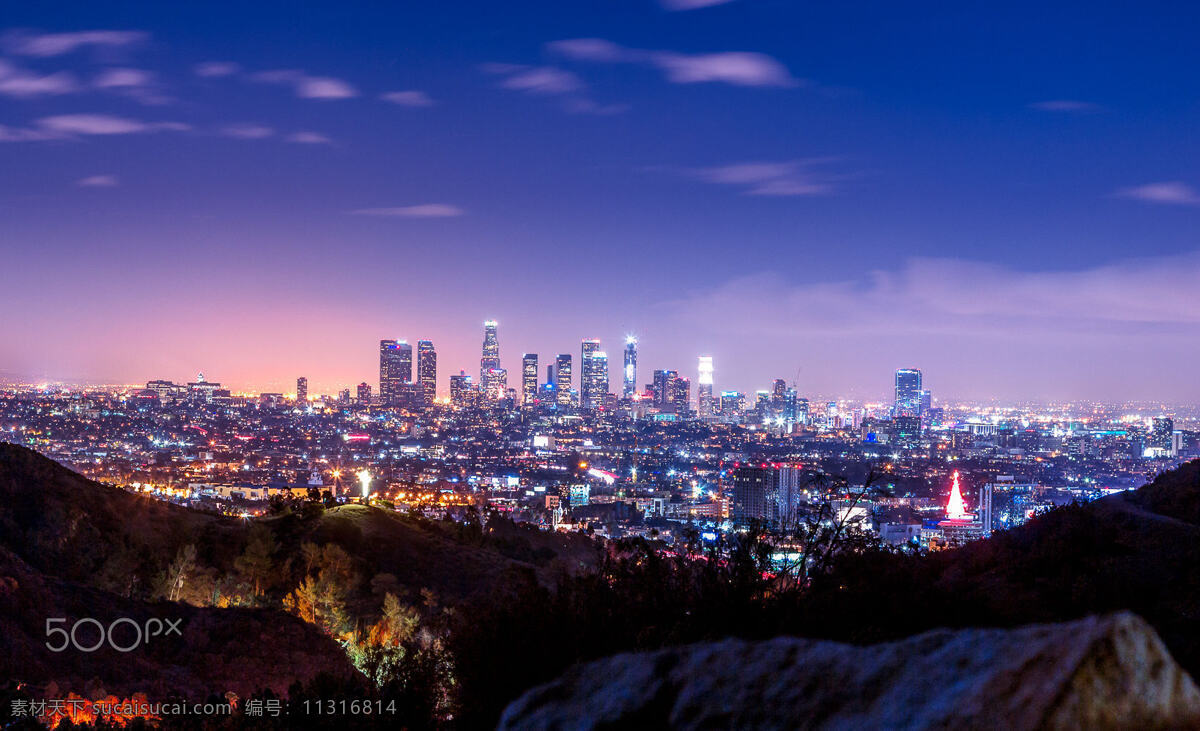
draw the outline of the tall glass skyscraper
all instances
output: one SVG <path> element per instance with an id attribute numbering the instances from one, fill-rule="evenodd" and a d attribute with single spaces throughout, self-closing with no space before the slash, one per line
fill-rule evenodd
<path id="1" fill-rule="evenodd" d="M 555 369 L 556 402 L 559 407 L 568 407 L 572 405 L 572 354 L 560 354 L 556 356 Z"/>
<path id="2" fill-rule="evenodd" d="M 421 389 L 421 395 L 424 406 L 431 406 L 436 398 L 437 382 L 437 355 L 432 341 L 426 340 L 419 340 L 417 346 L 418 361 L 417 365 L 418 379 Z"/>
<path id="3" fill-rule="evenodd" d="M 591 383 L 592 402 L 595 404 L 589 408 L 598 409 L 604 406 L 609 392 L 609 368 L 607 352 L 602 351 L 596 351 L 592 354 L 591 363 L 592 372 Z"/>
<path id="4" fill-rule="evenodd" d="M 637 338 L 633 336 L 627 336 L 625 341 L 623 375 L 623 384 L 622 397 L 626 400 L 632 400 L 637 390 Z"/>
<path id="5" fill-rule="evenodd" d="M 698 365 L 698 396 L 697 411 L 700 418 L 710 418 L 713 414 L 713 356 L 699 356 Z"/>
<path id="6" fill-rule="evenodd" d="M 920 369 L 898 369 L 895 374 L 895 393 L 894 416 L 920 416 L 921 406 L 922 375 Z"/>
<path id="7" fill-rule="evenodd" d="M 390 340 L 380 340 L 380 373 L 379 380 L 380 386 L 379 395 L 381 404 L 387 406 L 397 404 L 400 398 L 401 385 L 412 381 L 412 347 L 404 341 Z"/>
<path id="8" fill-rule="evenodd" d="M 599 351 L 601 342 L 597 339 L 584 339 L 581 344 L 580 383 L 580 408 L 595 410 L 599 406 L 604 394 L 598 390 L 598 374 L 596 370 L 594 357 Z M 607 385 L 607 373 L 605 373 L 605 385 Z M 605 372 L 607 369 L 607 364 L 605 360 Z"/>
<path id="9" fill-rule="evenodd" d="M 481 390 L 486 394 L 493 394 L 498 390 L 493 382 L 493 372 L 501 369 L 497 331 L 498 323 L 493 320 L 489 320 L 484 323 L 485 332 L 482 347 L 482 353 L 480 369 L 480 382 Z"/>
<path id="10" fill-rule="evenodd" d="M 522 398 L 524 407 L 532 407 L 536 403 L 538 396 L 538 354 L 525 353 L 522 357 Z"/>

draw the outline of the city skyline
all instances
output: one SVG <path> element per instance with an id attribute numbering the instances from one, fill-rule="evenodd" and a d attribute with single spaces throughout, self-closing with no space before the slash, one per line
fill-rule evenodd
<path id="1" fill-rule="evenodd" d="M 77 1 L 8 7 L 0 39 L 0 243 L 0 310 L 8 315 L 0 356 L 0 379 L 111 382 L 214 369 L 242 388 L 275 388 L 306 371 L 315 389 L 357 383 L 374 370 L 366 343 L 403 332 L 438 342 L 443 375 L 475 369 L 468 331 L 489 315 L 505 323 L 515 352 L 576 353 L 579 337 L 600 337 L 618 368 L 623 335 L 636 331 L 644 342 L 641 369 L 688 368 L 698 353 L 714 356 L 720 380 L 747 388 L 783 376 L 816 393 L 885 392 L 872 374 L 914 362 L 939 375 L 939 392 L 974 398 L 1200 399 L 1200 383 L 1177 365 L 1200 357 L 1200 308 L 1189 292 L 1199 274 L 1200 179 L 1195 172 L 1198 80 L 1183 71 L 1200 59 L 1191 36 L 1200 8 L 1145 13 L 1110 3 L 1090 4 L 1085 14 L 1028 3 L 960 10 L 952 20 L 874 2 L 862 7 L 799 7 L 763 0 L 738 0 L 687 9 L 655 1 L 530 3 L 500 11 L 489 4 L 314 10 L 285 22 L 266 4 L 231 27 L 213 20 L 236 6 L 97 8 Z"/>

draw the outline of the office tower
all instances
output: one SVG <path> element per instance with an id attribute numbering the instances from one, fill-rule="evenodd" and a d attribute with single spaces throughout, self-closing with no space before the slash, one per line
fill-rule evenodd
<path id="1" fill-rule="evenodd" d="M 698 414 L 701 419 L 711 418 L 713 412 L 713 356 L 700 356 L 698 363 Z"/>
<path id="2" fill-rule="evenodd" d="M 798 423 L 806 425 L 809 423 L 810 417 L 810 406 L 808 398 L 798 398 L 796 406 L 796 419 Z"/>
<path id="3" fill-rule="evenodd" d="M 777 476 L 774 469 L 765 467 L 741 467 L 733 470 L 731 475 L 732 489 L 732 520 L 737 525 L 745 525 L 753 521 L 764 523 L 773 522 L 775 518 L 777 490 Z"/>
<path id="4" fill-rule="evenodd" d="M 672 383 L 671 404 L 671 408 L 673 412 L 681 417 L 686 416 L 690 410 L 690 379 L 682 377 L 676 377 Z"/>
<path id="5" fill-rule="evenodd" d="M 494 397 L 499 398 L 503 393 L 503 388 L 498 389 L 491 379 L 492 372 L 501 369 L 497 330 L 498 323 L 492 319 L 484 322 L 485 333 L 482 348 L 482 353 L 480 371 L 480 388 L 489 398 L 494 394 L 500 394 Z"/>
<path id="6" fill-rule="evenodd" d="M 555 371 L 556 400 L 559 407 L 571 407 L 572 376 L 572 354 L 560 354 L 556 356 Z"/>
<path id="7" fill-rule="evenodd" d="M 919 405 L 920 415 L 923 416 L 927 415 L 930 411 L 932 407 L 932 400 L 931 391 L 923 389 L 919 393 Z"/>
<path id="8" fill-rule="evenodd" d="M 606 406 L 606 399 L 609 393 L 609 376 L 608 357 L 605 351 L 594 351 L 591 358 L 591 371 L 590 386 L 592 397 L 593 409 L 599 409 Z"/>
<path id="9" fill-rule="evenodd" d="M 798 420 L 798 404 L 797 393 L 795 389 L 788 387 L 784 395 L 784 400 L 782 418 L 788 423 L 796 423 Z"/>
<path id="10" fill-rule="evenodd" d="M 341 403 L 345 404 L 350 402 L 351 398 L 351 392 L 348 388 L 346 389 L 341 389 L 338 394 L 337 400 Z"/>
<path id="11" fill-rule="evenodd" d="M 357 397 L 357 404 L 365 406 L 370 405 L 372 401 L 372 390 L 370 385 L 365 382 L 358 384 L 356 393 Z"/>
<path id="12" fill-rule="evenodd" d="M 417 381 L 419 388 L 421 405 L 425 407 L 432 406 L 436 398 L 437 370 L 437 353 L 431 340 L 419 340 L 417 344 Z"/>
<path id="13" fill-rule="evenodd" d="M 308 397 L 308 381 L 306 377 L 300 377 L 297 379 L 296 394 L 296 403 L 302 406 L 306 405 Z"/>
<path id="14" fill-rule="evenodd" d="M 770 391 L 764 390 L 757 390 L 755 396 L 754 416 L 757 421 L 762 422 L 769 418 L 770 408 Z"/>
<path id="15" fill-rule="evenodd" d="M 580 383 L 580 408 L 593 410 L 599 407 L 603 394 L 596 390 L 598 374 L 594 366 L 594 356 L 599 350 L 601 342 L 597 339 L 584 339 L 581 344 Z"/>
<path id="16" fill-rule="evenodd" d="M 673 384 L 674 380 L 677 376 L 677 372 L 669 369 L 655 369 L 652 374 L 652 380 L 650 387 L 654 405 L 660 409 L 664 409 L 670 402 L 673 389 Z"/>
<path id="17" fill-rule="evenodd" d="M 895 373 L 895 387 L 894 416 L 919 416 L 921 403 L 920 394 L 922 387 L 922 375 L 920 369 L 898 369 Z"/>
<path id="18" fill-rule="evenodd" d="M 1171 451 L 1173 444 L 1174 423 L 1172 418 L 1163 416 L 1165 417 L 1155 417 L 1152 421 L 1152 426 L 1150 442 L 1150 446 L 1161 449 Z"/>
<path id="19" fill-rule="evenodd" d="M 786 397 L 787 387 L 784 379 L 774 379 L 769 402 L 770 416 L 777 418 L 782 417 L 784 409 L 784 404 Z"/>
<path id="20" fill-rule="evenodd" d="M 452 404 L 458 407 L 466 406 L 468 399 L 467 395 L 472 389 L 471 377 L 465 373 L 466 372 L 461 370 L 459 374 L 450 376 L 450 396 Z"/>
<path id="21" fill-rule="evenodd" d="M 388 340 L 380 340 L 380 360 L 379 393 L 381 404 L 386 406 L 396 404 L 399 399 L 400 384 L 412 381 L 412 347 L 404 341 Z"/>
<path id="22" fill-rule="evenodd" d="M 625 343 L 624 356 L 623 383 L 622 398 L 628 401 L 633 399 L 636 393 L 637 359 L 637 339 L 633 336 L 627 336 Z"/>
<path id="23" fill-rule="evenodd" d="M 721 391 L 720 405 L 721 420 L 726 423 L 740 423 L 742 418 L 745 400 L 744 394 L 737 391 Z"/>
<path id="24" fill-rule="evenodd" d="M 527 353 L 522 356 L 522 402 L 525 407 L 533 407 L 538 399 L 538 355 Z"/>
<path id="25" fill-rule="evenodd" d="M 484 391 L 485 397 L 492 400 L 499 400 L 506 397 L 507 387 L 507 369 L 501 368 L 493 368 L 486 375 L 487 387 Z"/>

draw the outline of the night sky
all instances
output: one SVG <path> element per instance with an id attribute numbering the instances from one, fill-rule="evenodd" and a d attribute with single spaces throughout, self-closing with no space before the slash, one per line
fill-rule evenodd
<path id="1" fill-rule="evenodd" d="M 791 0 L 557 0 L 540 2 L 307 3 L 4 3 L 0 40 L 0 379 L 134 383 L 157 377 L 190 381 L 198 370 L 237 389 L 290 390 L 297 375 L 308 375 L 314 393 L 376 381 L 379 338 L 433 339 L 439 351 L 439 390 L 459 368 L 478 374 L 483 319 L 499 320 L 502 363 L 518 383 L 521 352 L 578 354 L 581 337 L 602 338 L 617 385 L 622 337 L 640 336 L 642 384 L 653 368 L 674 367 L 695 380 L 696 355 L 714 355 L 717 389 L 754 391 L 778 376 L 796 382 L 801 395 L 884 397 L 896 367 L 920 367 L 936 397 L 1200 399 L 1200 241 L 1200 6 L 1184 3 L 820 3 Z"/>

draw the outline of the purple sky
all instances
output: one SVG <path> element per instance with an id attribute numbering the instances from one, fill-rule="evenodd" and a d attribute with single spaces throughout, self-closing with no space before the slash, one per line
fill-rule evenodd
<path id="1" fill-rule="evenodd" d="M 304 374 L 316 393 L 376 380 L 379 338 L 434 339 L 439 352 L 441 389 L 460 368 L 477 373 L 483 319 L 500 320 L 501 355 L 515 382 L 521 352 L 578 354 L 580 338 L 601 337 L 617 377 L 624 334 L 641 338 L 641 383 L 662 366 L 695 376 L 696 355 L 714 355 L 717 388 L 753 391 L 782 376 L 806 394 L 883 398 L 895 367 L 922 367 L 934 396 L 1197 400 L 1200 347 L 1200 179 L 1198 10 L 1173 4 L 1010 4 L 935 12 L 878 3 L 811 6 L 778 0 L 598 0 L 567 3 L 338 4 L 300 14 L 285 3 L 211 5 L 42 3 L 6 8 L 0 52 L 0 379 L 130 382 L 205 374 L 239 389 L 287 390 Z"/>

